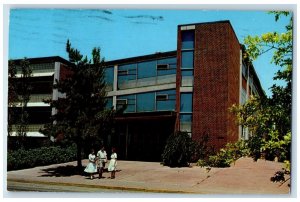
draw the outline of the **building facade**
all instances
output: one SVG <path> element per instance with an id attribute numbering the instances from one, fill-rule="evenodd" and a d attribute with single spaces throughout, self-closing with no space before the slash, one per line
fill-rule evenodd
<path id="1" fill-rule="evenodd" d="M 260 96 L 264 94 L 258 78 L 252 65 L 243 59 L 244 48 L 239 42 L 229 21 L 218 21 L 218 22 L 178 25 L 177 50 L 173 51 L 105 62 L 106 70 L 105 77 L 107 85 L 107 92 L 108 106 L 117 109 L 125 105 L 127 106 L 123 115 L 116 118 L 117 124 L 116 136 L 107 137 L 106 144 L 118 146 L 120 158 L 126 159 L 155 161 L 159 160 L 168 136 L 176 131 L 187 131 L 194 140 L 198 141 L 205 135 L 209 135 L 209 144 L 217 150 L 221 148 L 228 142 L 233 142 L 242 138 L 247 139 L 249 135 L 246 129 L 240 128 L 236 123 L 235 116 L 227 110 L 234 104 L 243 104 L 252 94 Z M 61 58 L 53 57 L 58 61 L 52 62 L 53 71 L 48 77 L 40 78 L 42 82 L 48 81 L 49 86 L 53 85 L 54 79 L 60 79 L 64 74 L 62 65 L 68 65 L 68 61 Z M 49 87 L 47 90 L 48 98 L 50 94 L 54 100 L 60 95 Z M 47 114 L 51 111 L 48 105 Z M 37 91 L 40 95 L 42 92 Z"/>

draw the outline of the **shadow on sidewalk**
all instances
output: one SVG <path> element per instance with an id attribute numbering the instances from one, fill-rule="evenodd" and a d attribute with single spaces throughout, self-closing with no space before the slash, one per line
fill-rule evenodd
<path id="1" fill-rule="evenodd" d="M 40 170 L 43 172 L 38 172 L 42 174 L 38 177 L 68 177 L 76 175 L 79 175 L 88 177 L 90 176 L 88 173 L 84 172 L 85 167 L 82 166 L 79 170 L 77 167 L 78 166 L 69 165 L 65 166 L 61 166 L 50 168 Z M 104 171 L 104 173 L 109 173 L 107 169 L 107 167 Z M 116 172 L 120 172 L 122 170 L 116 170 Z"/>
<path id="2" fill-rule="evenodd" d="M 77 166 L 68 165 L 66 166 L 61 166 L 52 168 L 42 169 L 43 172 L 39 172 L 43 174 L 38 177 L 66 177 L 76 175 L 82 175 L 84 176 L 88 174 L 84 173 L 84 169 L 85 167 L 78 168 Z"/>

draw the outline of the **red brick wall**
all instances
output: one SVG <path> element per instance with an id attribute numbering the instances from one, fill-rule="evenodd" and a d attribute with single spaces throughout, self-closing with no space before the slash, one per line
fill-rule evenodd
<path id="1" fill-rule="evenodd" d="M 240 49 L 239 44 L 229 23 L 211 23 L 209 24 L 200 24 L 196 25 L 195 34 L 195 48 L 194 71 L 194 83 L 193 106 L 193 125 L 192 127 L 193 139 L 198 140 L 205 134 L 210 135 L 210 143 L 216 150 L 224 146 L 229 141 L 238 140 L 238 127 L 235 123 L 233 114 L 229 114 L 228 108 L 234 103 L 239 103 L 239 62 L 240 58 L 239 53 Z"/>
<path id="2" fill-rule="evenodd" d="M 60 74 L 59 79 L 62 80 L 68 77 L 72 74 L 72 71 L 68 68 L 67 67 L 65 64 L 61 63 L 60 64 Z"/>
<path id="3" fill-rule="evenodd" d="M 176 106 L 175 106 L 177 114 L 176 112 L 175 132 L 176 131 L 180 130 L 180 121 L 179 117 L 180 107 L 180 95 L 181 77 L 181 42 L 181 34 L 180 27 L 178 27 L 177 48 L 177 62 L 176 79 Z"/>

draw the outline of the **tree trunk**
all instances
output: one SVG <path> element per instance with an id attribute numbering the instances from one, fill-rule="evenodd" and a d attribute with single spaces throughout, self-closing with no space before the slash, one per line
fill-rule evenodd
<path id="1" fill-rule="evenodd" d="M 78 140 L 77 143 L 77 168 L 79 172 L 82 168 L 82 160 L 81 162 L 82 159 L 81 158 L 82 144 L 80 140 Z"/>

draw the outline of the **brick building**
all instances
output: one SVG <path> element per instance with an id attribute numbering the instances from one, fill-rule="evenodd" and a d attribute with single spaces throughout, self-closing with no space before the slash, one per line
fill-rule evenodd
<path id="1" fill-rule="evenodd" d="M 124 103 L 127 107 L 123 115 L 117 118 L 117 126 L 116 135 L 105 139 L 106 145 L 114 145 L 118 147 L 120 159 L 159 161 L 159 159 L 168 136 L 177 130 L 187 131 L 194 140 L 198 140 L 205 134 L 209 135 L 209 142 L 216 150 L 222 147 L 228 142 L 233 142 L 242 138 L 247 139 L 249 135 L 246 129 L 241 129 L 236 123 L 234 115 L 229 112 L 228 108 L 234 104 L 244 103 L 251 94 L 264 95 L 261 85 L 252 65 L 244 62 L 242 46 L 239 42 L 229 21 L 212 22 L 182 25 L 178 25 L 177 50 L 173 51 L 111 61 L 106 62 L 106 74 L 108 107 L 120 108 Z M 50 88 L 55 78 L 59 79 L 62 75 L 61 69 L 63 65 L 69 65 L 68 61 L 58 57 L 50 57 L 52 63 L 51 70 L 47 78 Z M 48 87 L 46 93 L 54 99 L 58 97 L 59 93 Z M 42 65 L 48 63 L 47 59 L 29 59 L 31 64 L 36 60 Z M 48 105 L 47 113 L 51 115 L 51 110 Z M 46 77 L 39 79 L 46 82 Z"/>

